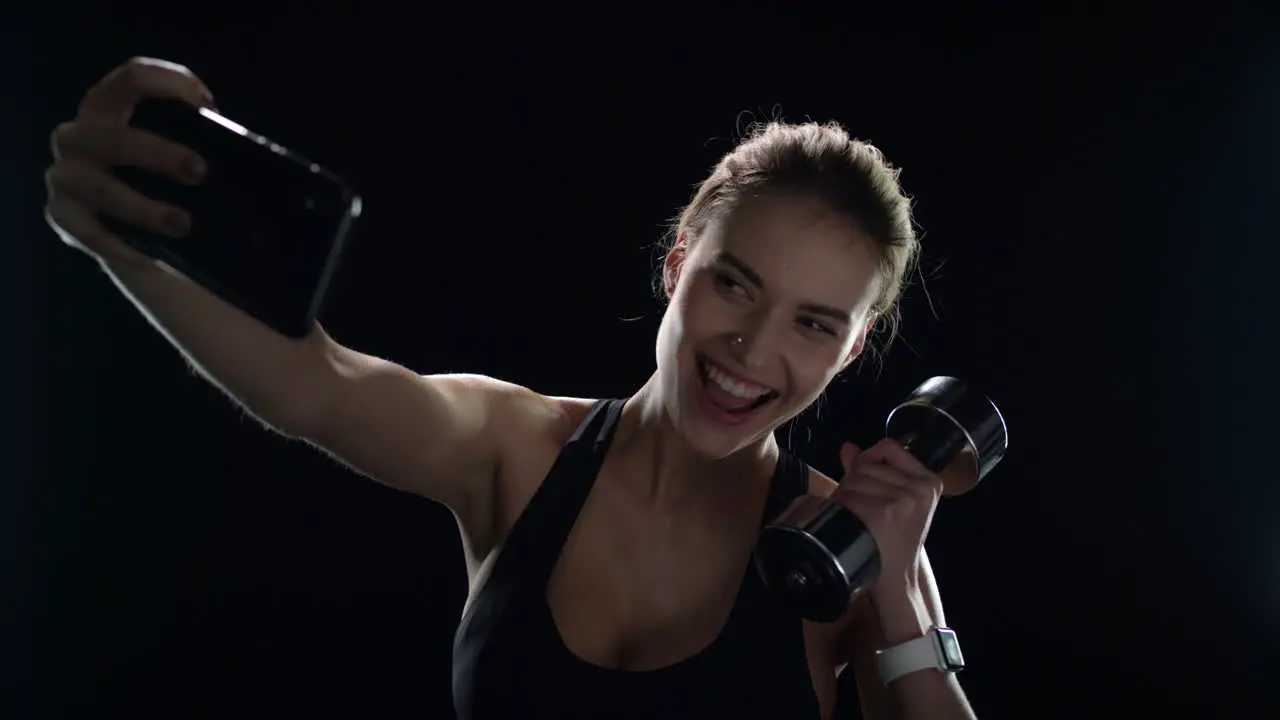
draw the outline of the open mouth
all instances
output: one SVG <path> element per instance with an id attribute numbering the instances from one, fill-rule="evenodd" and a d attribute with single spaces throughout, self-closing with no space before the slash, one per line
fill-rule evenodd
<path id="1" fill-rule="evenodd" d="M 698 356 L 696 361 L 702 388 L 704 404 L 715 418 L 731 424 L 736 424 L 746 421 L 757 411 L 779 396 L 778 392 L 765 387 L 743 382 L 735 378 L 702 356 Z"/>

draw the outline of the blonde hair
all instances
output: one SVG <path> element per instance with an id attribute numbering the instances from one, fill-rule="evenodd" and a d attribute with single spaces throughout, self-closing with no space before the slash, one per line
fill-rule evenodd
<path id="1" fill-rule="evenodd" d="M 880 266 L 879 293 L 871 308 L 878 321 L 888 327 L 890 340 L 896 333 L 900 320 L 898 304 L 906 279 L 918 256 L 919 244 L 912 219 L 910 199 L 903 193 L 899 181 L 900 170 L 889 164 L 877 147 L 851 137 L 840 124 L 770 122 L 758 125 L 732 150 L 721 159 L 674 222 L 665 245 L 667 251 L 682 237 L 691 249 L 708 224 L 745 199 L 764 194 L 798 194 L 815 198 L 852 222 L 878 245 Z"/>

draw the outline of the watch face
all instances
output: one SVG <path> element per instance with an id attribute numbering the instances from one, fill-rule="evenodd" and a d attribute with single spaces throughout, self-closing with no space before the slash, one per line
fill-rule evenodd
<path id="1" fill-rule="evenodd" d="M 936 634 L 943 657 L 949 671 L 957 671 L 964 668 L 964 660 L 956 634 L 953 630 L 946 628 L 937 628 Z"/>

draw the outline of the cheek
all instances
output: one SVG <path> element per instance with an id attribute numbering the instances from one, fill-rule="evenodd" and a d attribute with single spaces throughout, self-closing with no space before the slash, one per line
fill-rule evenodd
<path id="1" fill-rule="evenodd" d="M 793 355 L 792 370 L 798 400 L 806 405 L 810 403 L 822 393 L 840 369 L 839 360 L 842 355 L 835 349 L 828 347 L 809 347 Z"/>
<path id="2" fill-rule="evenodd" d="M 725 313 L 724 303 L 709 290 L 704 283 L 691 283 L 689 287 L 675 298 L 671 310 L 677 313 L 683 338 L 694 340 L 722 331 L 729 320 Z"/>
<path id="3" fill-rule="evenodd" d="M 671 354 L 679 343 L 683 333 L 682 315 L 674 305 L 669 305 L 663 316 L 658 332 L 657 342 L 660 356 Z"/>
<path id="4" fill-rule="evenodd" d="M 657 362 L 659 368 L 668 371 L 675 371 L 681 364 L 681 356 L 684 352 L 683 348 L 690 346 L 691 328 L 685 302 L 682 296 L 676 295 L 668 306 L 659 328 L 657 340 Z"/>

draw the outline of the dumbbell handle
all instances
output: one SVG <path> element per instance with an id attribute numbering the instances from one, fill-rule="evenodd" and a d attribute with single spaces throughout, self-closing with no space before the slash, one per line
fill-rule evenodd
<path id="1" fill-rule="evenodd" d="M 788 519 L 804 519 L 799 525 L 809 534 L 833 540 L 832 547 L 843 548 L 838 554 L 831 551 L 831 559 L 843 569 L 853 591 L 852 599 L 864 588 L 870 585 L 878 575 L 880 567 L 878 546 L 862 520 L 842 505 L 830 499 L 805 494 L 796 499 L 784 514 L 778 518 L 778 523 L 789 525 Z M 929 444 L 927 435 L 922 446 L 935 450 L 923 456 L 913 453 L 925 467 L 935 472 L 945 466 L 961 449 L 953 442 Z M 791 591 L 802 591 L 810 578 L 803 568 L 798 567 L 788 572 L 783 581 Z M 903 448 L 910 452 L 920 434 L 916 433 L 902 441 Z M 783 527 L 777 523 L 773 527 Z"/>
<path id="2" fill-rule="evenodd" d="M 833 621 L 841 617 L 848 606 L 877 576 L 880 568 L 878 547 L 865 524 L 844 506 L 831 499 L 805 495 L 797 499 L 783 514 L 765 527 L 755 556 L 757 568 L 766 584 L 810 620 Z M 928 469 L 942 478 L 944 495 L 962 494 L 976 485 L 1000 460 L 1007 446 L 1007 431 L 998 409 L 986 397 L 971 391 L 955 378 L 937 377 L 925 382 L 887 418 L 886 435 L 897 440 Z"/>

